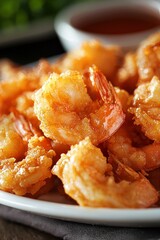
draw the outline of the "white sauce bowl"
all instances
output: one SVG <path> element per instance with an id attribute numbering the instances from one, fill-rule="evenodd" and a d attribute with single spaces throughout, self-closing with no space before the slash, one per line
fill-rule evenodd
<path id="1" fill-rule="evenodd" d="M 150 0 L 125 0 L 117 1 L 102 1 L 86 3 L 82 3 L 75 5 L 61 11 L 57 16 L 54 23 L 56 32 L 65 50 L 68 51 L 78 48 L 84 41 L 94 39 L 99 40 L 106 44 L 113 44 L 121 46 L 125 50 L 129 50 L 134 49 L 138 46 L 140 42 L 153 33 L 160 30 L 160 26 L 149 30 L 136 33 L 118 35 L 114 35 L 94 34 L 80 30 L 74 26 L 73 21 L 80 21 L 82 17 L 84 19 L 91 14 L 92 15 L 105 10 L 106 14 L 110 11 L 114 11 L 114 9 L 122 9 L 127 8 L 136 10 L 141 9 L 148 11 L 154 14 L 160 18 L 160 1 Z"/>

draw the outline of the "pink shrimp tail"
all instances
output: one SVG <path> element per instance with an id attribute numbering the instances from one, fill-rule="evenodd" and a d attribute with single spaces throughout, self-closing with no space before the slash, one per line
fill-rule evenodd
<path id="1" fill-rule="evenodd" d="M 116 132 L 123 123 L 125 119 L 125 115 L 123 112 L 121 103 L 113 87 L 110 81 L 109 83 L 106 78 L 101 71 L 100 72 L 94 64 L 93 66 L 89 68 L 90 79 L 92 83 L 92 85 L 97 89 L 95 90 L 99 93 L 100 97 L 106 106 L 105 119 L 104 125 L 105 129 L 107 129 L 108 133 L 108 137 L 106 134 L 105 140 L 103 137 L 102 141 L 106 140 L 107 139 Z"/>

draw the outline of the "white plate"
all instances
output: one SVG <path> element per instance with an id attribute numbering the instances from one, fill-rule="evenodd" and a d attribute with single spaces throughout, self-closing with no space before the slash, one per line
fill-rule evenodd
<path id="1" fill-rule="evenodd" d="M 18 196 L 10 193 L 4 192 L 0 190 L 0 204 L 4 205 L 25 211 L 34 213 L 40 215 L 46 216 L 52 218 L 60 219 L 69 221 L 85 223 L 94 224 L 98 224 L 111 226 L 134 227 L 160 227 L 160 208 L 138 209 L 119 209 L 99 208 L 81 207 L 76 205 L 72 205 L 67 202 L 66 199 L 60 198 L 57 193 L 52 193 L 44 195 L 39 199 L 33 199 L 25 197 Z M 49 61 L 53 62 L 59 57 L 57 56 L 52 58 L 48 59 Z M 33 67 L 37 63 L 32 63 L 26 66 L 29 67 Z"/>
<path id="2" fill-rule="evenodd" d="M 113 226 L 134 227 L 156 227 L 160 226 L 160 208 L 140 209 L 132 210 L 134 209 L 119 209 L 97 208 L 81 207 L 79 206 L 60 203 L 51 202 L 42 200 L 37 200 L 19 196 L 1 191 L 0 192 L 0 203 L 7 206 L 34 213 L 41 215 L 47 216 L 52 218 L 61 219 L 69 221 L 88 223 L 93 224 L 97 224 Z"/>

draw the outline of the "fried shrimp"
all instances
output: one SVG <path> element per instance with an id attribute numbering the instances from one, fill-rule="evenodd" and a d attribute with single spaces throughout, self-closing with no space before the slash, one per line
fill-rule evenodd
<path id="1" fill-rule="evenodd" d="M 130 93 L 132 93 L 136 87 L 138 80 L 139 76 L 138 74 L 137 59 L 137 55 L 136 53 L 128 52 L 124 57 L 122 65 L 118 70 L 116 75 L 113 81 L 114 85 L 126 90 Z"/>
<path id="2" fill-rule="evenodd" d="M 100 69 L 109 80 L 111 80 L 116 72 L 122 57 L 122 53 L 119 47 L 117 46 L 106 46 L 97 41 L 89 41 L 91 42 L 86 42 L 82 44 L 82 46 L 74 51 L 69 53 L 62 59 L 58 65 L 62 71 L 69 70 L 67 69 L 82 71 L 94 64 Z"/>
<path id="3" fill-rule="evenodd" d="M 147 137 L 157 142 L 160 142 L 160 81 L 157 77 L 153 77 L 151 81 L 140 85 L 134 92 L 133 103 L 132 107 L 130 108 L 130 112 L 134 114 L 135 125 L 136 124 L 141 126 L 142 130 Z"/>
<path id="4" fill-rule="evenodd" d="M 47 60 L 43 59 L 42 58 L 34 68 L 33 66 L 32 73 L 33 74 L 37 77 L 39 85 L 40 88 L 46 80 L 47 80 L 51 73 L 55 72 L 56 73 L 60 73 L 60 71 L 58 65 L 54 63 L 48 62 Z"/>
<path id="5" fill-rule="evenodd" d="M 62 154 L 60 159 L 57 163 L 52 169 L 52 173 L 58 176 L 61 180 L 64 186 L 65 192 L 72 198 L 77 201 L 80 206 L 100 207 L 121 208 L 141 208 L 148 207 L 157 202 L 158 198 L 158 194 L 154 187 L 150 183 L 147 179 L 140 174 L 136 173 L 136 179 L 132 181 L 128 181 L 124 180 L 116 182 L 112 173 L 112 165 L 106 162 L 106 159 L 98 148 L 94 146 L 88 138 L 84 139 L 86 140 L 81 141 L 78 145 L 72 146 L 70 151 L 66 154 Z M 130 173 L 134 172 L 131 168 Z"/>
<path id="6" fill-rule="evenodd" d="M 14 109 L 12 109 L 12 113 L 14 121 L 14 126 L 19 135 L 22 137 L 23 141 L 28 142 L 28 141 L 31 137 L 35 135 L 37 136 L 41 136 L 42 134 L 42 133 L 38 126 L 37 125 L 33 125 L 33 123 L 27 119 L 26 118 L 25 116 L 16 110 Z"/>
<path id="7" fill-rule="evenodd" d="M 159 32 L 154 35 L 150 37 L 142 43 L 137 52 L 137 62 L 139 74 L 139 78 L 140 78 L 138 83 L 141 84 L 141 83 L 151 81 L 151 80 L 153 76 L 158 76 L 156 77 L 160 78 L 160 38 L 160 32 Z"/>
<path id="8" fill-rule="evenodd" d="M 11 78 L 11 79 L 3 81 L 0 82 L 0 115 L 4 114 L 9 113 L 10 109 L 12 106 L 12 101 L 24 92 L 29 90 L 32 91 L 36 89 L 37 87 L 37 83 L 36 79 L 37 79 L 34 75 L 26 76 L 28 75 L 22 72 L 19 72 L 15 78 Z"/>
<path id="9" fill-rule="evenodd" d="M 143 170 L 150 171 L 150 170 L 158 168 L 160 165 L 160 144 L 152 143 L 147 143 L 147 144 L 143 146 L 135 146 L 134 142 L 138 145 L 138 140 L 140 139 L 136 138 L 135 141 L 133 138 L 133 132 L 132 134 L 133 129 L 125 124 L 113 135 L 112 137 L 105 142 L 105 146 L 112 155 L 122 163 L 128 166 L 137 171 L 138 170 Z M 142 141 L 144 142 L 144 138 Z"/>
<path id="10" fill-rule="evenodd" d="M 5 159 L 12 157 L 19 159 L 24 156 L 24 154 L 26 150 L 26 144 L 16 130 L 14 125 L 13 114 L 11 114 L 7 116 L 5 114 L 0 120 L 0 160 Z"/>
<path id="11" fill-rule="evenodd" d="M 5 59 L 6 60 L 1 60 L 0 63 L 0 80 L 7 80 L 13 78 L 14 78 L 18 71 L 19 71 L 20 67 L 13 63 L 12 61 Z"/>
<path id="12" fill-rule="evenodd" d="M 27 92 L 32 92 L 37 89 L 39 89 L 48 78 L 51 73 L 52 72 L 56 71 L 56 67 L 54 67 L 54 65 L 48 63 L 47 61 L 41 60 L 37 65 L 30 69 L 28 68 L 17 67 L 13 67 L 12 64 L 7 62 L 7 64 L 6 68 L 9 69 L 9 74 L 8 71 L 5 75 L 5 64 L 0 64 L 0 95 L 0 115 L 9 113 L 11 108 L 14 106 L 16 99 Z"/>
<path id="13" fill-rule="evenodd" d="M 49 145 L 44 137 L 32 137 L 29 141 L 28 146 L 28 150 L 24 159 L 20 161 L 16 162 L 16 158 L 10 158 L 1 160 L 0 165 L 0 189 L 9 192 L 14 193 L 18 195 L 24 195 L 28 193 L 32 194 L 32 195 L 39 191 L 40 188 L 45 185 L 47 179 L 52 176 L 51 172 L 51 168 L 53 163 L 52 159 L 55 153 L 49 146 Z"/>
<path id="14" fill-rule="evenodd" d="M 12 108 L 12 113 L 13 111 L 14 115 L 17 115 L 17 119 L 18 119 L 20 115 L 30 123 L 30 125 L 34 126 L 34 129 L 38 129 L 36 130 L 39 131 L 39 121 L 34 112 L 34 96 L 35 92 L 24 92 L 24 93 L 20 95 L 20 96 L 16 98 L 13 105 L 14 105 L 14 108 Z M 21 118 L 22 120 L 22 117 Z M 33 127 L 32 128 L 33 130 Z"/>
<path id="15" fill-rule="evenodd" d="M 0 160 L 13 157 L 17 159 L 17 161 L 23 157 L 27 149 L 28 140 L 32 137 L 35 136 L 42 136 L 42 133 L 38 126 L 34 123 L 27 119 L 26 118 L 25 116 L 15 109 L 12 109 L 12 112 L 8 115 L 3 115 L 0 119 Z"/>
<path id="16" fill-rule="evenodd" d="M 41 123 L 40 127 L 47 137 L 64 144 L 71 145 L 77 143 L 89 135 L 94 144 L 97 144 L 103 141 L 112 135 L 120 126 L 124 120 L 124 114 L 122 110 L 121 104 L 111 84 L 107 82 L 107 81 L 103 74 L 94 66 L 89 68 L 90 69 L 83 74 L 76 71 L 68 71 L 60 75 L 54 73 L 49 79 L 35 95 L 35 99 L 34 110 Z"/>
<path id="17" fill-rule="evenodd" d="M 159 184 L 160 162 L 160 31 L 140 43 L 137 51 L 125 52 L 118 46 L 107 46 L 95 40 L 84 42 L 80 48 L 65 54 L 53 62 L 42 59 L 33 66 L 19 66 L 7 60 L 0 61 L 0 190 L 27 197 L 43 199 L 49 201 L 58 201 L 68 203 L 68 200 L 81 206 L 108 208 L 144 208 L 160 206 Z M 48 198 L 52 193 L 54 197 Z"/>
<path id="18" fill-rule="evenodd" d="M 14 104 L 16 109 L 23 114 L 28 117 L 31 117 L 29 116 L 34 114 L 34 111 L 31 110 L 33 110 L 34 100 L 34 92 L 30 92 L 26 91 L 27 92 L 22 93 L 20 96 L 15 99 L 15 104 Z"/>
<path id="19" fill-rule="evenodd" d="M 125 114 L 127 118 L 128 116 L 126 115 L 130 115 L 130 112 L 129 114 L 128 109 L 131 105 L 132 100 L 133 96 L 131 95 L 126 91 L 117 87 L 114 88 L 119 99 L 121 103 L 123 111 Z"/>

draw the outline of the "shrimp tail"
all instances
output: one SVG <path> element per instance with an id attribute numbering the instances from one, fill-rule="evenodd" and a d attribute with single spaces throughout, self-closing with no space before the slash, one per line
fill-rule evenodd
<path id="1" fill-rule="evenodd" d="M 15 130 L 16 130 L 19 135 L 23 138 L 23 140 L 27 142 L 31 137 L 35 135 L 40 136 L 41 134 L 40 135 L 40 130 L 38 130 L 35 128 L 33 126 L 31 122 L 25 118 L 26 117 L 22 114 L 16 109 L 14 109 L 12 108 L 13 117 Z"/>
<path id="2" fill-rule="evenodd" d="M 98 70 L 98 69 L 94 64 L 93 66 L 89 68 L 90 78 L 91 82 L 94 83 L 94 86 L 99 93 L 100 97 L 104 102 L 105 108 L 105 112 L 107 112 L 107 114 L 105 114 L 104 128 L 108 130 L 109 132 L 108 136 L 110 137 L 112 135 L 116 132 L 123 123 L 125 119 L 125 115 L 122 109 L 122 106 L 120 101 L 117 95 L 111 82 L 107 81 L 106 77 L 104 76 L 102 72 Z M 107 139 L 103 139 L 103 141 L 105 140 Z"/>

